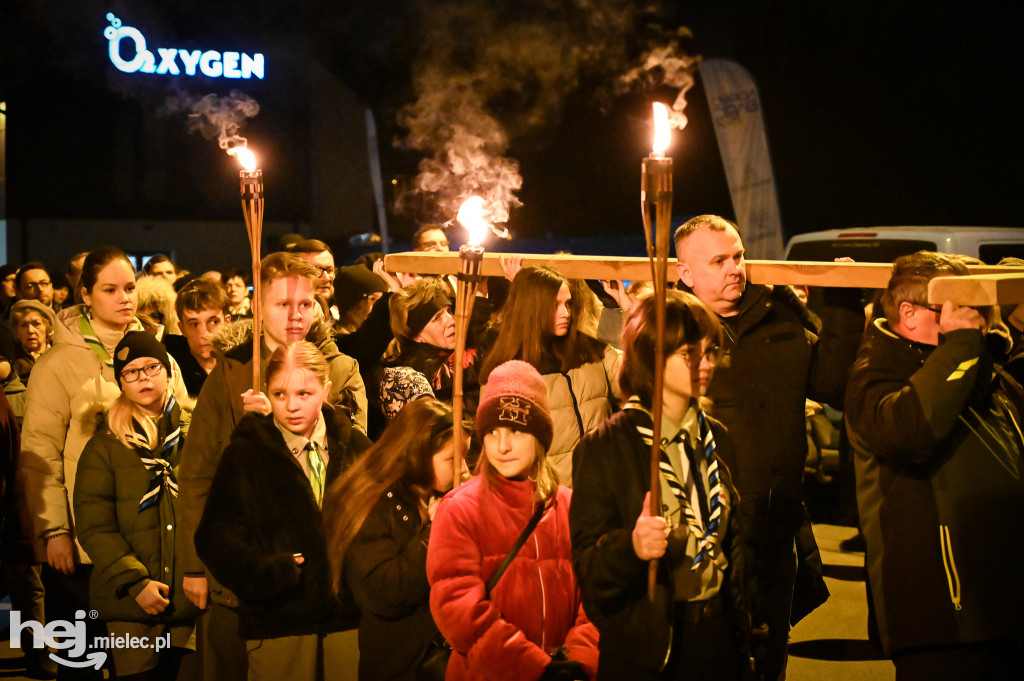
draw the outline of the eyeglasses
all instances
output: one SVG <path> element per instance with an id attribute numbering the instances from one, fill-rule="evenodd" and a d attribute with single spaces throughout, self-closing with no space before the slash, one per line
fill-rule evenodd
<path id="1" fill-rule="evenodd" d="M 708 364 L 712 366 L 716 365 L 721 351 L 720 347 L 716 345 L 710 345 L 702 351 L 698 346 L 684 346 L 678 349 L 675 354 L 679 355 L 683 359 L 685 363 L 691 366 L 698 366 L 702 361 L 707 360 Z"/>
<path id="2" fill-rule="evenodd" d="M 337 268 L 332 266 L 326 267 L 314 265 L 320 276 L 330 278 L 334 278 L 337 272 Z"/>
<path id="3" fill-rule="evenodd" d="M 32 290 L 36 290 L 48 288 L 52 286 L 52 282 L 49 280 L 42 280 L 44 281 L 32 282 L 26 282 L 25 285 L 26 289 Z"/>
<path id="4" fill-rule="evenodd" d="M 144 372 L 146 376 L 151 377 L 157 376 L 163 368 L 163 364 L 159 363 L 155 363 L 139 368 L 128 369 L 121 372 L 121 377 L 123 382 L 130 383 L 137 381 L 140 376 L 140 372 Z"/>
<path id="5" fill-rule="evenodd" d="M 914 306 L 933 312 L 937 314 L 941 314 L 942 310 L 942 305 L 928 305 L 916 303 L 910 303 Z"/>

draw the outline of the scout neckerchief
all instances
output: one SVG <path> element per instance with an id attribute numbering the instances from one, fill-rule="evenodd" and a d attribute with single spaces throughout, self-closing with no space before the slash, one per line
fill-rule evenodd
<path id="1" fill-rule="evenodd" d="M 84 339 L 87 344 L 94 352 L 104 365 L 113 370 L 113 359 L 107 351 L 97 336 L 91 324 L 92 315 L 90 306 L 83 305 L 79 305 L 80 316 L 78 324 L 79 330 Z M 143 331 L 144 329 L 138 318 L 134 317 L 124 332 L 135 331 Z"/>
<path id="2" fill-rule="evenodd" d="M 154 473 L 146 492 L 141 498 L 138 508 L 140 512 L 157 503 L 164 488 L 168 489 L 173 497 L 178 496 L 178 487 L 172 466 L 168 460 L 179 445 L 181 432 L 179 425 L 172 421 L 172 411 L 176 405 L 175 397 L 171 395 L 160 419 L 158 431 L 173 429 L 163 437 L 158 449 L 159 455 L 149 450 L 140 424 L 135 420 L 135 432 L 127 435 L 126 440 L 135 447 L 145 468 Z"/>
<path id="3" fill-rule="evenodd" d="M 719 530 L 724 502 L 716 452 L 716 445 L 704 412 L 698 408 L 697 415 L 699 430 L 699 439 L 708 472 L 708 497 L 709 513 L 703 528 L 693 512 L 684 486 L 677 476 L 665 449 L 671 442 L 663 439 L 661 445 L 660 470 L 663 478 L 676 497 L 690 531 L 697 537 L 697 551 L 689 569 L 693 571 L 697 570 L 719 540 Z M 650 412 L 635 398 L 631 398 L 622 408 L 646 414 L 649 423 L 652 418 Z M 643 441 L 649 448 L 652 444 L 653 433 L 650 428 L 634 422 L 634 426 Z M 691 465 L 691 476 L 695 485 L 699 490 L 703 483 L 699 468 Z"/>

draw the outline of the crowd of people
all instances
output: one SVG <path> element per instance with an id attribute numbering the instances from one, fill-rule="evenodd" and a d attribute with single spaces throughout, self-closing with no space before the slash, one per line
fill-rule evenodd
<path id="1" fill-rule="evenodd" d="M 1015 679 L 1023 677 L 1024 539 L 1012 529 L 1024 521 L 1023 359 L 1024 311 L 928 304 L 928 281 L 967 273 L 963 257 L 922 251 L 898 258 L 886 292 L 866 307 L 860 289 L 826 289 L 814 314 L 791 287 L 747 283 L 742 240 L 734 223 L 705 214 L 687 221 L 675 234 L 678 278 L 659 311 L 648 282 L 583 281 L 513 259 L 479 287 L 460 368 L 455 366 L 454 279 L 387 271 L 376 253 L 340 267 L 326 242 L 296 236 L 261 260 L 259 300 L 250 299 L 247 271 L 187 273 L 166 256 L 151 257 L 138 273 L 126 253 L 107 245 L 71 258 L 59 284 L 41 261 L 0 268 L 0 371 L 4 441 L 2 575 L 20 622 L 80 623 L 87 642 L 71 647 L 26 625 L 17 632 L 30 674 L 40 678 L 103 678 L 105 674 L 117 679 L 406 679 L 613 680 L 624 679 L 785 679 L 790 628 L 829 597 L 803 493 L 807 400 L 844 410 L 856 477 L 873 624 L 900 681 L 919 679 Z M 413 237 L 416 250 L 448 250 L 444 228 L 427 224 Z M 463 376 L 463 422 L 452 417 L 455 372 Z M 651 451 L 661 451 L 656 503 L 652 506 Z M 653 368 L 664 357 L 660 384 Z"/>

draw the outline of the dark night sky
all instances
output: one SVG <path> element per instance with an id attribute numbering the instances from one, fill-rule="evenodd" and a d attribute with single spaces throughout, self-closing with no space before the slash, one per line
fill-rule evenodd
<path id="1" fill-rule="evenodd" d="M 870 224 L 942 224 L 1017 225 L 1022 141 L 1019 122 L 1022 99 L 1014 21 L 994 3 L 958 3 L 867 0 L 856 3 L 768 0 L 680 1 L 664 4 L 655 17 L 668 29 L 682 24 L 693 30 L 692 50 L 706 57 L 732 58 L 751 70 L 760 90 L 786 234 L 817 229 Z M 508 155 L 519 160 L 525 182 L 510 227 L 527 237 L 555 232 L 579 235 L 637 230 L 639 166 L 647 145 L 645 128 L 649 97 L 638 95 L 595 103 L 596 75 L 568 94 L 546 127 L 512 139 Z M 421 1 L 312 0 L 306 5 L 258 0 L 248 3 L 180 0 L 170 9 L 156 3 L 144 11 L 151 22 L 169 13 L 198 40 L 205 31 L 222 41 L 234 35 L 275 43 L 278 50 L 308 48 L 376 110 L 383 142 L 403 134 L 394 121 L 396 109 L 411 100 L 410 71 L 426 30 Z M 0 82 L 9 93 L 25 91 L 26 81 L 40 70 L 79 83 L 77 55 L 61 39 L 90 13 L 79 6 L 73 15 L 38 11 L 29 0 L 10 0 L 1 21 L 5 46 Z M 676 142 L 676 213 L 732 212 L 700 85 L 689 95 L 690 124 Z M 420 156 L 384 147 L 384 172 L 411 175 Z M 519 20 L 535 9 L 541 17 L 545 0 L 520 0 L 509 5 Z M 256 135 L 297 108 L 250 123 Z M 256 97 L 266 102 L 286 93 L 265 90 Z M 115 9 L 136 3 L 113 2 L 95 5 Z M 19 169 L 7 168 L 13 186 Z M 293 214 L 301 220 L 303 207 L 295 205 Z M 185 147 L 203 143 L 183 138 Z M 25 54 L 35 55 L 30 69 Z"/>
<path id="2" fill-rule="evenodd" d="M 663 14 L 667 23 L 687 25 L 694 33 L 693 50 L 705 56 L 732 58 L 747 67 L 759 84 L 785 230 L 791 234 L 822 228 L 874 224 L 967 224 L 1009 226 L 1022 224 L 1017 201 L 1023 140 L 1020 128 L 1022 92 L 1016 31 L 1006 8 L 1000 4 L 877 0 L 853 3 L 771 0 L 709 0 L 701 2 L 678 1 Z M 646 142 L 636 142 L 637 119 L 647 111 L 646 98 L 618 101 L 605 116 L 577 97 L 557 127 L 563 138 L 550 137 L 542 148 L 513 144 L 510 153 L 522 161 L 524 181 L 520 219 L 541 222 L 536 213 L 558 214 L 574 225 L 593 224 L 598 229 L 635 229 L 639 158 Z M 726 187 L 699 86 L 689 95 L 691 122 L 678 141 L 676 159 L 676 213 L 730 212 Z"/>

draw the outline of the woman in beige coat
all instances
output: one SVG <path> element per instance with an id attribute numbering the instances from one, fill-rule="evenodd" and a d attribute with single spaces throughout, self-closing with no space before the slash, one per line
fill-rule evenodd
<path id="1" fill-rule="evenodd" d="M 70 593 L 59 601 L 69 609 L 64 613 L 49 609 L 48 618 L 73 620 L 76 609 L 86 609 L 90 561 L 75 539 L 72 496 L 79 457 L 111 402 L 121 393 L 113 374 L 113 350 L 127 331 L 146 330 L 136 316 L 135 271 L 124 253 L 110 246 L 92 251 L 84 260 L 79 292 L 83 304 L 62 310 L 55 326 L 53 347 L 36 363 L 27 395 L 18 476 L 24 496 L 25 528 L 33 542 L 35 557 L 63 575 L 62 585 Z M 182 405 L 187 398 L 177 365 L 172 361 L 174 393 Z"/>

